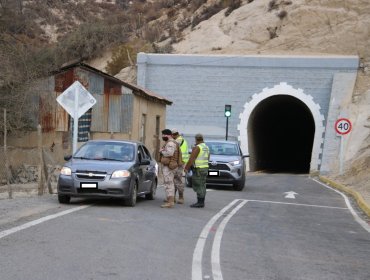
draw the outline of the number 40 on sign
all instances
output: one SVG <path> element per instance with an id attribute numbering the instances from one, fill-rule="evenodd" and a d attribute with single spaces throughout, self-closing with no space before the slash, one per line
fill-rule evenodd
<path id="1" fill-rule="evenodd" d="M 337 120 L 335 124 L 335 129 L 338 134 L 343 135 L 347 134 L 351 131 L 352 127 L 352 125 L 349 119 L 343 118 L 341 118 Z"/>

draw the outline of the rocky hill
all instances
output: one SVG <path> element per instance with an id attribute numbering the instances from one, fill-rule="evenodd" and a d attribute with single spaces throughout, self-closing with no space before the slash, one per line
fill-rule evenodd
<path id="1" fill-rule="evenodd" d="M 360 191 L 370 203 L 370 47 L 370 1 L 363 0 L 248 0 L 242 2 L 240 6 L 225 16 L 226 8 L 195 26 L 190 26 L 184 29 L 181 34 L 182 40 L 172 45 L 175 53 L 200 54 L 288 54 L 307 55 L 311 54 L 320 55 L 330 54 L 347 55 L 359 55 L 361 62 L 360 69 L 354 93 L 351 100 L 342 104 L 342 109 L 348 111 L 354 124 L 354 128 L 348 140 L 345 156 L 345 173 L 340 176 L 336 171 L 329 175 L 337 180 Z M 195 16 L 210 7 L 216 1 L 209 1 L 195 12 Z M 177 20 L 181 20 L 181 11 Z"/>
<path id="2" fill-rule="evenodd" d="M 364 192 L 370 190 L 370 23 L 370 0 L 198 0 L 62 0 L 0 1 L 0 42 L 10 42 L 9 46 L 20 41 L 25 45 L 58 45 L 63 59 L 85 59 L 95 67 L 105 72 L 109 63 L 116 62 L 115 67 L 125 68 L 116 76 L 124 80 L 135 81 L 135 67 L 126 68 L 128 61 L 134 60 L 134 56 L 128 59 L 125 54 L 144 50 L 139 48 L 145 45 L 145 51 L 196 54 L 268 54 L 323 55 L 328 54 L 357 55 L 362 59 L 353 98 L 341 106 L 349 112 L 355 126 L 349 138 L 346 151 L 345 175 L 339 176 L 333 172 L 333 177 Z M 3 51 L 0 43 L 0 57 L 8 57 L 4 53 L 9 55 L 9 47 Z M 10 59 L 6 72 L 14 73 Z M 123 56 L 114 49 L 124 45 Z M 3 63 L 0 67 L 0 73 L 5 69 Z M 0 85 L 4 82 L 0 74 Z M 16 62 L 21 60 L 15 56 Z"/>

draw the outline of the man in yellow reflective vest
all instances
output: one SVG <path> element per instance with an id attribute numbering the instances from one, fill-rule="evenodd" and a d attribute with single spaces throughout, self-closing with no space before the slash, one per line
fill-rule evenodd
<path id="1" fill-rule="evenodd" d="M 190 169 L 193 165 L 192 186 L 197 195 L 197 202 L 189 206 L 195 208 L 203 208 L 205 200 L 206 192 L 206 179 L 208 175 L 209 160 L 210 154 L 208 146 L 204 142 L 202 134 L 196 134 L 195 137 L 196 146 L 192 150 L 189 160 L 186 165 L 184 169 L 185 173 L 189 172 Z"/>
<path id="2" fill-rule="evenodd" d="M 177 129 L 172 129 L 172 136 L 179 145 L 182 156 L 182 160 L 183 164 L 177 168 L 175 174 L 174 178 L 175 192 L 175 202 L 176 200 L 176 192 L 178 192 L 179 196 L 178 200 L 177 201 L 178 204 L 183 204 L 184 202 L 184 186 L 183 175 L 184 167 L 187 163 L 189 159 L 188 144 L 186 140 L 179 133 Z"/>

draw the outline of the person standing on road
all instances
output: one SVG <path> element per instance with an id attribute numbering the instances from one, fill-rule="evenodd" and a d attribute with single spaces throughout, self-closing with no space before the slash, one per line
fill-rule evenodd
<path id="1" fill-rule="evenodd" d="M 183 177 L 184 167 L 187 163 L 189 159 L 188 144 L 186 140 L 180 135 L 177 129 L 172 129 L 172 136 L 174 140 L 178 143 L 181 153 L 182 159 L 182 163 L 177 169 L 175 173 L 174 179 L 175 191 L 175 202 L 176 200 L 176 192 L 178 192 L 179 196 L 179 197 L 177 201 L 178 204 L 184 204 L 184 186 Z"/>
<path id="2" fill-rule="evenodd" d="M 164 183 L 163 183 L 166 195 L 166 199 L 165 204 L 161 205 L 162 208 L 172 208 L 174 205 L 174 196 L 175 192 L 174 181 L 174 177 L 176 170 L 181 162 L 181 153 L 178 146 L 177 142 L 172 138 L 172 134 L 170 129 L 163 129 L 162 132 L 162 140 L 166 142 L 160 150 L 160 161 L 162 164 L 162 170 Z"/>
<path id="3" fill-rule="evenodd" d="M 210 154 L 208 146 L 204 142 L 202 134 L 196 134 L 195 137 L 196 146 L 192 150 L 189 160 L 186 165 L 184 169 L 185 173 L 189 172 L 190 168 L 193 166 L 192 186 L 197 195 L 197 202 L 189 206 L 195 208 L 203 208 L 205 204 L 206 188 L 206 179 L 208 175 L 209 160 Z"/>

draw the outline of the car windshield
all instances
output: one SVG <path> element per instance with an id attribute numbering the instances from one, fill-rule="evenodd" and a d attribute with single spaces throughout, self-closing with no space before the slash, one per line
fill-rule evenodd
<path id="1" fill-rule="evenodd" d="M 237 144 L 233 143 L 228 143 L 210 142 L 206 142 L 206 144 L 209 148 L 210 152 L 210 154 L 217 155 L 231 155 L 233 156 L 240 155 L 240 152 Z"/>
<path id="2" fill-rule="evenodd" d="M 135 148 L 133 144 L 127 143 L 99 142 L 88 142 L 79 149 L 73 157 L 74 158 L 84 159 L 91 160 L 105 160 L 126 161 L 134 161 L 134 152 Z"/>

